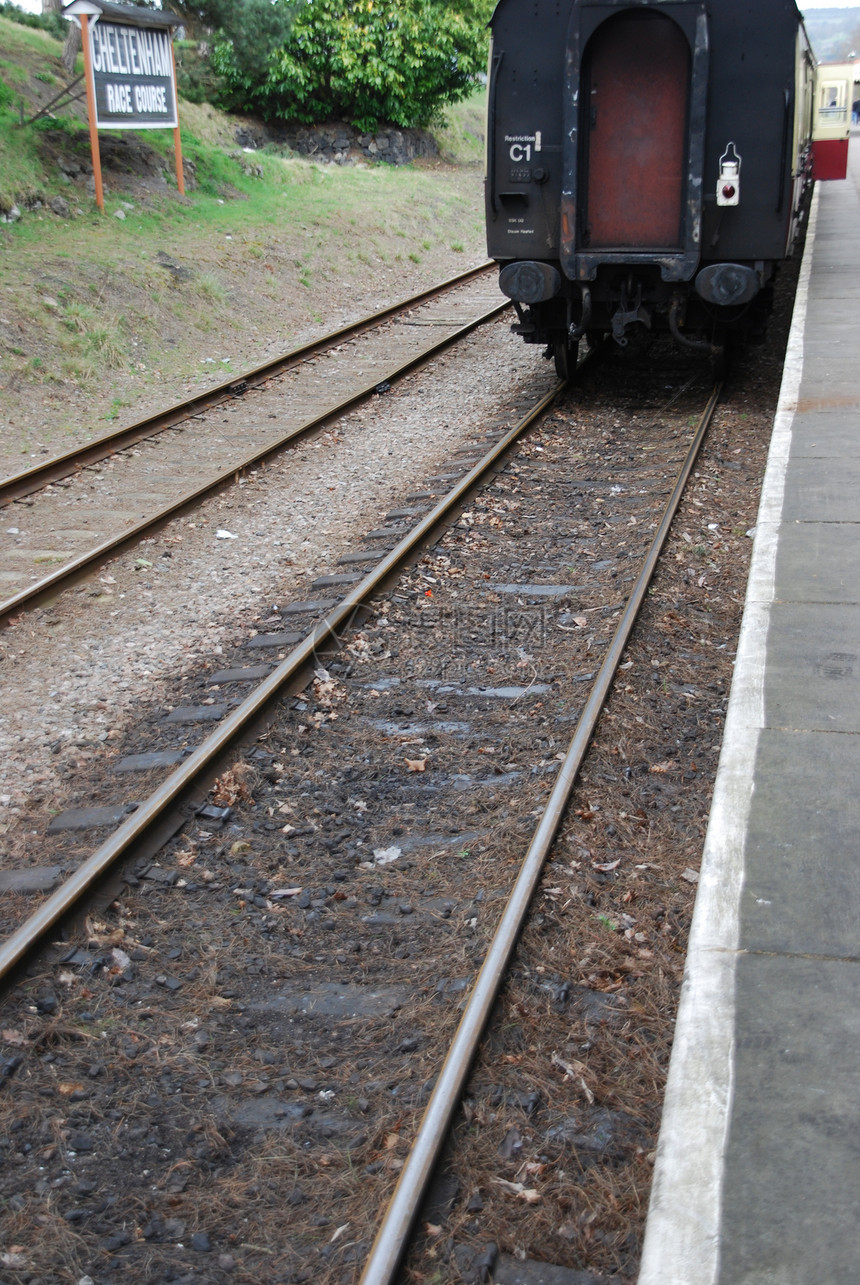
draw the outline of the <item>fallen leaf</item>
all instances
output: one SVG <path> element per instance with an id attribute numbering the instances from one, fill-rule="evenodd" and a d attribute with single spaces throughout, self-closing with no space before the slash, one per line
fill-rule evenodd
<path id="1" fill-rule="evenodd" d="M 292 887 L 273 891 L 268 893 L 268 897 L 273 900 L 287 898 L 299 895 L 302 891 L 302 887 Z"/>
<path id="2" fill-rule="evenodd" d="M 223 773 L 214 783 L 211 795 L 213 803 L 219 807 L 232 807 L 238 802 L 253 803 L 253 799 L 243 779 L 248 775 L 248 766 L 243 763 L 238 763 Z"/>
<path id="3" fill-rule="evenodd" d="M 64 1096 L 68 1096 L 76 1092 L 82 1092 L 85 1086 L 80 1082 L 60 1082 L 57 1087 L 59 1093 Z"/>
<path id="4" fill-rule="evenodd" d="M 505 1191 L 522 1199 L 527 1203 L 532 1204 L 539 1202 L 540 1198 L 539 1194 L 536 1189 L 531 1188 L 527 1188 L 521 1183 L 515 1183 L 499 1178 L 492 1178 L 491 1181 L 495 1184 L 499 1186 Z"/>
<path id="5" fill-rule="evenodd" d="M 592 861 L 592 866 L 594 870 L 601 872 L 610 872 L 616 869 L 620 863 L 620 858 L 612 862 L 606 863 L 599 863 Z"/>
<path id="6" fill-rule="evenodd" d="M 686 881 L 694 884 L 699 882 L 699 872 L 691 868 L 686 868 L 683 872 L 681 876 Z"/>
<path id="7" fill-rule="evenodd" d="M 22 1033 L 13 1029 L 4 1029 L 2 1032 L 2 1038 L 4 1042 L 12 1045 L 22 1047 L 27 1046 L 29 1042 L 26 1036 Z"/>
<path id="8" fill-rule="evenodd" d="M 100 923 L 93 923 L 89 928 L 87 944 L 91 946 L 97 946 L 101 947 L 118 945 L 125 940 L 125 931 L 121 928 L 110 931 L 106 931 L 107 926 Z"/>
<path id="9" fill-rule="evenodd" d="M 676 769 L 677 765 L 674 761 L 666 761 L 661 763 L 655 764 L 650 767 L 649 771 L 654 774 L 663 774 L 668 773 Z"/>
<path id="10" fill-rule="evenodd" d="M 426 771 L 426 760 L 422 759 L 413 760 L 407 759 L 405 761 L 408 771 L 418 773 Z"/>

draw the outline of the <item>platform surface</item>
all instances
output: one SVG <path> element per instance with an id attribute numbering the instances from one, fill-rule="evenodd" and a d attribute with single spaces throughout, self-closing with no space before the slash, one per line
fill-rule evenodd
<path id="1" fill-rule="evenodd" d="M 817 184 L 756 534 L 744 619 L 702 869 L 673 1051 L 639 1285 L 849 1285 L 860 1280 L 860 133 L 851 140 L 848 180 Z"/>

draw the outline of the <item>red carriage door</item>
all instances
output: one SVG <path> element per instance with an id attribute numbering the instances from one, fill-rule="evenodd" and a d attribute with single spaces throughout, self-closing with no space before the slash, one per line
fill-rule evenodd
<path id="1" fill-rule="evenodd" d="M 600 25 L 587 46 L 583 89 L 590 90 L 590 102 L 585 105 L 587 141 L 587 189 L 583 243 L 588 249 L 633 247 L 677 249 L 680 245 L 691 52 L 684 34 L 671 19 L 651 11 L 626 11 Z"/>

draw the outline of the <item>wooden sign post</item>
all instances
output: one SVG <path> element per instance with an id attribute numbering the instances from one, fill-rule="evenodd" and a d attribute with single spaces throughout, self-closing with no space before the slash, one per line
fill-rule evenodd
<path id="1" fill-rule="evenodd" d="M 99 210 L 104 214 L 104 200 L 101 170 L 95 94 L 92 66 L 92 59 L 89 40 L 89 14 L 83 13 L 80 18 L 84 64 L 87 107 L 96 201 Z"/>
<path id="2" fill-rule="evenodd" d="M 177 186 L 181 195 L 185 192 L 176 85 L 176 71 L 172 40 L 173 30 L 181 25 L 181 19 L 165 11 L 114 3 L 109 0 L 73 0 L 63 9 L 63 16 L 81 25 L 90 137 L 96 200 L 99 209 L 104 213 L 104 201 L 98 131 L 105 128 L 136 129 L 173 128 Z"/>

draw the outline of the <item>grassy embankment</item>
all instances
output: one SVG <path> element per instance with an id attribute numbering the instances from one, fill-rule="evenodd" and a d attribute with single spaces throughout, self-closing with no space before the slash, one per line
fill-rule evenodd
<path id="1" fill-rule="evenodd" d="M 175 192 L 171 131 L 144 131 L 133 137 L 164 157 L 168 187 L 107 178 L 106 214 L 101 216 L 86 185 L 65 181 L 56 163 L 57 150 L 87 156 L 86 127 L 80 107 L 43 123 L 19 125 L 62 84 L 59 42 L 44 32 L 0 19 L 0 211 L 19 206 L 21 219 L 0 225 L 0 474 L 21 466 L 30 454 L 63 449 L 75 439 L 101 434 L 110 419 L 128 420 L 180 397 L 185 390 L 260 361 L 309 334 L 471 264 L 484 257 L 480 192 L 483 115 L 481 95 L 451 111 L 447 128 L 439 132 L 440 161 L 398 168 L 320 165 L 267 148 L 248 156 L 233 141 L 236 122 L 206 105 L 180 104 L 183 152 L 194 164 L 198 186 L 183 199 Z M 59 195 L 68 203 L 68 218 L 52 213 L 47 203 Z"/>

